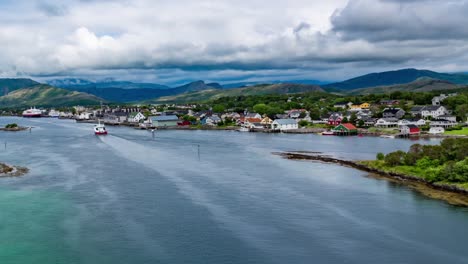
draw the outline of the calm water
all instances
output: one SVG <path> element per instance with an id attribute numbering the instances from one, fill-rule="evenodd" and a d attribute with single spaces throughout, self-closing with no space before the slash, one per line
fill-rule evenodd
<path id="1" fill-rule="evenodd" d="M 379 138 L 324 137 L 312 135 L 253 134 L 249 133 L 206 131 L 158 131 L 154 140 L 148 131 L 109 127 L 110 136 L 97 137 L 92 134 L 91 125 L 51 119 L 31 120 L 0 118 L 0 125 L 13 122 L 35 126 L 32 132 L 0 133 L 0 161 L 29 167 L 32 171 L 24 177 L 0 179 L 0 263 L 215 263 L 468 263 L 468 210 L 427 198 L 403 186 L 367 177 L 364 172 L 335 165 L 287 160 L 271 155 L 271 151 L 292 150 L 322 151 L 346 158 L 372 159 L 376 153 L 408 148 L 414 142 Z M 429 145 L 438 141 L 423 141 Z"/>

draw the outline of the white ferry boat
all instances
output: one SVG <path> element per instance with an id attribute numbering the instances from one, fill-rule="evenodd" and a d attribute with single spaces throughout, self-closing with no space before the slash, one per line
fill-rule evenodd
<path id="1" fill-rule="evenodd" d="M 98 124 L 94 126 L 94 131 L 95 135 L 107 135 L 108 133 L 103 123 L 102 125 L 99 120 L 99 123 Z"/>
<path id="2" fill-rule="evenodd" d="M 40 117 L 42 116 L 42 111 L 38 109 L 37 110 L 34 106 L 34 108 L 26 109 L 28 110 L 23 111 L 22 116 L 27 118 Z"/>

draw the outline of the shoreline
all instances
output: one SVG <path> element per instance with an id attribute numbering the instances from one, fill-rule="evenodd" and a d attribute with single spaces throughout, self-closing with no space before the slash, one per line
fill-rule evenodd
<path id="1" fill-rule="evenodd" d="M 468 190 L 453 185 L 432 183 L 424 179 L 414 176 L 391 172 L 387 172 L 377 169 L 368 166 L 360 163 L 360 161 L 345 160 L 326 155 L 316 152 L 295 151 L 291 152 L 273 152 L 272 154 L 280 156 L 286 159 L 295 160 L 306 160 L 337 164 L 343 166 L 349 167 L 370 173 L 374 178 L 383 178 L 412 188 L 429 197 L 445 201 L 452 205 L 468 207 Z"/>
<path id="2" fill-rule="evenodd" d="M 4 163 L 0 163 L 0 178 L 17 177 L 23 176 L 24 175 L 29 172 L 29 169 L 24 167 L 16 166 L 9 165 Z"/>
<path id="3" fill-rule="evenodd" d="M 14 128 L 0 128 L 0 131 L 15 132 L 25 131 L 30 129 L 33 127 L 16 127 Z"/>

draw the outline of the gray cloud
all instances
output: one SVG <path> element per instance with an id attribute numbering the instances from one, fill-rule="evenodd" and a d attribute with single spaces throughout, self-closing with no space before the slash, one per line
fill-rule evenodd
<path id="1" fill-rule="evenodd" d="M 65 15 L 68 11 L 67 7 L 64 5 L 50 2 L 46 1 L 39 1 L 37 5 L 38 9 L 48 16 L 61 16 Z"/>
<path id="2" fill-rule="evenodd" d="M 266 5 L 264 0 L 236 1 L 232 0 L 206 1 L 184 0 L 175 1 L 129 0 L 115 1 L 74 0 L 44 0 L 39 2 L 21 1 L 0 5 L 0 47 L 2 54 L 0 61 L 0 76 L 36 76 L 44 79 L 53 76 L 89 76 L 94 79 L 112 77 L 169 83 L 177 83 L 188 78 L 214 80 L 257 79 L 312 79 L 337 80 L 368 72 L 413 67 L 445 71 L 468 71 L 468 29 L 464 26 L 468 21 L 465 15 L 468 11 L 467 1 L 403 0 L 335 0 L 312 3 L 308 0 L 271 1 Z M 19 10 L 26 15 L 22 18 L 12 15 Z"/>
<path id="3" fill-rule="evenodd" d="M 350 1 L 345 8 L 334 14 L 331 19 L 334 31 L 340 34 L 346 39 L 366 39 L 370 41 L 376 41 L 399 40 L 399 41 L 425 39 L 468 39 L 468 28 L 464 26 L 467 22 L 468 6 L 468 1 L 445 1 L 423 0 L 401 1 L 403 0 L 358 0 L 354 1 Z"/>

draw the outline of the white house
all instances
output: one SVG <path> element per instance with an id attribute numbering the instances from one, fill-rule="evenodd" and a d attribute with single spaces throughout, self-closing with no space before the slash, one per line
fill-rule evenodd
<path id="1" fill-rule="evenodd" d="M 428 133 L 431 134 L 443 134 L 445 131 L 446 130 L 442 127 L 431 127 Z"/>
<path id="2" fill-rule="evenodd" d="M 212 116 L 205 117 L 205 118 L 201 120 L 201 124 L 205 125 L 214 126 L 216 125 L 222 121 L 220 117 L 216 115 L 212 115 Z"/>
<path id="3" fill-rule="evenodd" d="M 281 130 L 279 131 L 289 130 L 298 129 L 298 123 L 293 119 L 277 119 L 272 122 L 271 127 L 274 130 Z"/>
<path id="4" fill-rule="evenodd" d="M 141 121 L 146 119 L 145 115 L 140 112 L 133 112 L 128 115 L 128 122 L 133 123 L 139 123 Z"/>
<path id="5" fill-rule="evenodd" d="M 438 96 L 433 97 L 432 101 L 432 105 L 434 106 L 438 106 L 442 104 L 440 103 L 447 98 L 452 96 L 456 96 L 457 94 L 458 93 L 454 93 L 450 94 L 447 94 L 449 95 L 443 94 L 441 94 Z"/>
<path id="6" fill-rule="evenodd" d="M 427 123 L 426 122 L 424 119 L 419 119 L 415 118 L 417 119 L 404 119 L 398 120 L 398 126 L 410 125 L 423 126 Z"/>
<path id="7" fill-rule="evenodd" d="M 457 122 L 442 119 L 438 119 L 430 122 L 430 126 L 433 127 L 442 127 L 446 128 L 456 126 L 457 124 Z"/>
<path id="8" fill-rule="evenodd" d="M 88 112 L 84 112 L 80 113 L 77 117 L 77 119 L 82 120 L 89 120 L 92 115 L 92 113 Z"/>
<path id="9" fill-rule="evenodd" d="M 425 118 L 429 117 L 436 118 L 440 116 L 448 114 L 448 113 L 447 109 L 443 106 L 439 106 L 426 106 L 422 109 L 421 114 L 422 117 Z"/>
<path id="10" fill-rule="evenodd" d="M 438 116 L 437 119 L 442 119 L 454 122 L 456 122 L 456 116 L 448 115 L 440 115 L 442 116 Z"/>
<path id="11" fill-rule="evenodd" d="M 334 106 L 336 108 L 346 109 L 350 107 L 353 103 L 351 102 L 338 102 L 340 103 L 335 103 Z"/>
<path id="12" fill-rule="evenodd" d="M 381 118 L 377 120 L 375 124 L 376 127 L 394 127 L 398 126 L 398 119 L 394 118 Z"/>

